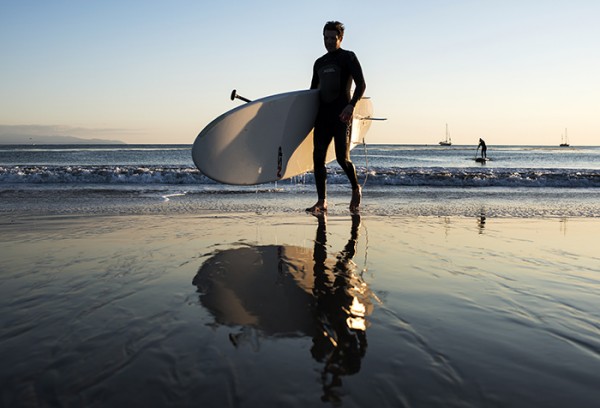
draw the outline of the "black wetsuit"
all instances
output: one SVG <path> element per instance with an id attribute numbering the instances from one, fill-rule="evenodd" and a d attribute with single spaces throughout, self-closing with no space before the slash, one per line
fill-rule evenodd
<path id="1" fill-rule="evenodd" d="M 333 137 L 335 145 L 336 159 L 348 177 L 353 189 L 358 188 L 358 181 L 355 168 L 349 157 L 349 135 L 351 130 L 348 125 L 340 120 L 339 116 L 348 104 L 355 105 L 363 95 L 366 86 L 360 64 L 354 52 L 341 49 L 327 53 L 315 61 L 311 85 L 311 89 L 319 89 L 320 99 L 319 110 L 315 124 L 314 137 L 314 150 L 313 154 L 315 181 L 319 199 L 326 199 L 326 174 L 325 161 L 327 149 Z M 353 79 L 357 87 L 351 100 L 350 92 Z"/>
<path id="2" fill-rule="evenodd" d="M 485 143 L 481 138 L 480 141 L 478 148 L 479 147 L 481 147 L 481 156 L 482 158 L 486 158 L 487 156 L 487 147 Z"/>

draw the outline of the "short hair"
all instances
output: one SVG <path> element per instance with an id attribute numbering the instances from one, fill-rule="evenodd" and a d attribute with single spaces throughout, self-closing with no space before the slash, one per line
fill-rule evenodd
<path id="1" fill-rule="evenodd" d="M 344 31 L 345 27 L 344 27 L 343 23 L 342 23 L 338 21 L 328 21 L 325 25 L 323 31 L 323 33 L 328 30 L 332 31 L 336 31 L 339 37 L 343 39 Z"/>

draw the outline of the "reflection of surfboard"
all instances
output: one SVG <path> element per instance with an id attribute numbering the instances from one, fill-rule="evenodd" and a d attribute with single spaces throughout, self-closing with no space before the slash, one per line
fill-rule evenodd
<path id="1" fill-rule="evenodd" d="M 198 287 L 201 303 L 214 316 L 216 325 L 239 326 L 251 326 L 270 336 L 293 337 L 315 335 L 319 325 L 314 313 L 316 304 L 332 315 L 348 313 L 349 304 L 343 303 L 351 298 L 364 308 L 364 315 L 370 315 L 374 309 L 371 300 L 372 293 L 358 276 L 348 272 L 339 267 L 340 259 L 328 258 L 323 261 L 322 269 L 317 273 L 314 248 L 284 245 L 268 245 L 236 248 L 218 252 L 202 264 L 192 283 Z M 336 293 L 336 288 L 349 296 L 333 295 L 333 301 L 319 303 L 317 297 L 331 299 L 323 288 L 315 292 L 315 279 L 331 284 L 329 296 Z M 359 287 L 360 291 L 354 291 Z"/>
<path id="2" fill-rule="evenodd" d="M 248 185 L 272 182 L 292 177 L 313 170 L 312 154 L 313 150 L 312 130 L 318 107 L 318 90 L 304 90 L 270 96 L 250 102 L 224 113 L 206 126 L 197 137 L 192 148 L 192 157 L 199 170 L 208 177 L 225 184 Z M 369 99 L 363 98 L 356 104 L 351 148 L 363 142 L 371 121 L 364 119 L 372 117 L 372 105 Z M 330 162 L 335 159 L 335 155 L 332 142 L 325 161 Z"/>
<path id="3" fill-rule="evenodd" d="M 270 335 L 280 335 L 297 336 L 301 334 L 312 336 L 316 329 L 316 324 L 310 312 L 313 300 L 313 250 L 301 247 L 269 245 L 270 246 L 244 247 L 222 251 L 206 261 L 201 267 L 193 281 L 201 293 L 202 304 L 214 315 L 217 324 L 251 326 L 258 328 Z"/>

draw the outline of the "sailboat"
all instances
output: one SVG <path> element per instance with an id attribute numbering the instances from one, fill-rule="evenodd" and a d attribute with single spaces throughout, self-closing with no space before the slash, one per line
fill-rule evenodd
<path id="1" fill-rule="evenodd" d="M 570 146 L 568 140 L 567 130 L 565 127 L 565 132 L 563 136 L 562 134 L 561 140 L 560 147 L 568 147 Z"/>
<path id="2" fill-rule="evenodd" d="M 449 135 L 448 129 L 448 125 L 446 123 L 446 136 L 445 140 L 439 142 L 439 145 L 444 146 L 451 146 L 451 139 Z"/>

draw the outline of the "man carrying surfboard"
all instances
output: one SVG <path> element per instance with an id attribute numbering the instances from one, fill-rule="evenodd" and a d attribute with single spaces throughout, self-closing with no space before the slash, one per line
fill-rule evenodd
<path id="1" fill-rule="evenodd" d="M 319 110 L 316 118 L 313 139 L 314 147 L 313 156 L 315 181 L 318 198 L 317 203 L 306 210 L 313 213 L 321 213 L 327 211 L 326 186 L 326 171 L 325 162 L 327 150 L 333 138 L 337 161 L 347 176 L 352 186 L 352 198 L 350 204 L 350 211 L 355 212 L 359 209 L 361 198 L 361 191 L 354 165 L 350 159 L 350 144 L 351 126 L 354 108 L 356 104 L 364 94 L 366 87 L 361 66 L 354 52 L 340 48 L 344 33 L 344 25 L 337 21 L 330 21 L 325 24 L 323 31 L 324 43 L 327 53 L 315 61 L 313 68 L 313 74 L 310 89 L 319 89 L 320 101 Z M 350 95 L 352 80 L 355 84 L 354 94 Z"/>

